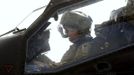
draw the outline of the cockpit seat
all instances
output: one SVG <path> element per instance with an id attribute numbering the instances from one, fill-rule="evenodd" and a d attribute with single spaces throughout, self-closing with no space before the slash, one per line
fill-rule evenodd
<path id="1" fill-rule="evenodd" d="M 99 54 L 103 54 L 101 53 L 112 51 L 120 48 L 130 44 L 133 43 L 134 43 L 134 25 L 129 24 L 131 23 L 125 22 L 116 22 L 108 21 L 101 24 L 102 25 L 97 25 L 95 28 L 96 37 L 94 39 L 91 43 L 91 44 L 90 48 L 91 47 L 90 51 L 91 49 L 90 53 L 91 52 L 90 56 L 95 56 Z"/>

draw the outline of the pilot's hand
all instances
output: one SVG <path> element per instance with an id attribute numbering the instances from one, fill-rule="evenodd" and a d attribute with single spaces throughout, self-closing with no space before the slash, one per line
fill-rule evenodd
<path id="1" fill-rule="evenodd" d="M 40 72 L 41 70 L 38 66 L 33 64 L 28 64 L 30 65 L 26 65 L 25 68 L 25 72 L 28 73 L 36 72 Z"/>

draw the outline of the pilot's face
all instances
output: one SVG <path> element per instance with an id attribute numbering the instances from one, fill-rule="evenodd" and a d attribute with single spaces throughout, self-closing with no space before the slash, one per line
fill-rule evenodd
<path id="1" fill-rule="evenodd" d="M 73 40 L 77 39 L 79 35 L 77 30 L 69 28 L 66 28 L 65 30 L 67 34 L 67 36 L 68 36 L 70 41 L 72 42 Z"/>

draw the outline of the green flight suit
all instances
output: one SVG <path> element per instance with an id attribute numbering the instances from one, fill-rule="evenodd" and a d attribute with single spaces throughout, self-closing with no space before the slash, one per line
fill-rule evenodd
<path id="1" fill-rule="evenodd" d="M 90 49 L 89 51 L 90 47 L 90 41 L 93 39 L 89 37 L 84 37 L 80 38 L 78 41 L 77 39 L 77 43 L 76 41 L 73 45 L 71 45 L 69 49 L 64 55 L 62 58 L 60 63 L 62 64 L 70 62 L 75 61 L 89 55 L 90 53 Z"/>

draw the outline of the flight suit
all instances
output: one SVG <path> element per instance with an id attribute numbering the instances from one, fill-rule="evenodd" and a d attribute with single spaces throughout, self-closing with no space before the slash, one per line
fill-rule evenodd
<path id="1" fill-rule="evenodd" d="M 93 39 L 90 37 L 81 37 L 75 41 L 73 45 L 71 45 L 69 49 L 64 55 L 62 58 L 60 63 L 62 64 L 70 62 L 75 61 L 89 55 L 90 53 L 90 49 L 89 51 L 90 45 L 90 41 Z"/>

